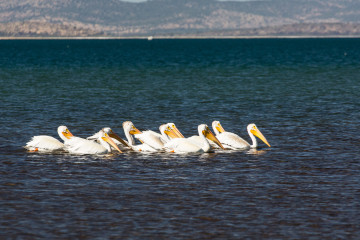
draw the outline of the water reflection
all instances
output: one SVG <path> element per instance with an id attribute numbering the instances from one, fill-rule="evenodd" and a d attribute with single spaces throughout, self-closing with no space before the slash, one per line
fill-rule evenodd
<path id="1" fill-rule="evenodd" d="M 262 155 L 266 154 L 268 150 L 263 150 L 251 149 L 247 151 L 246 150 L 246 154 L 257 155 Z"/>

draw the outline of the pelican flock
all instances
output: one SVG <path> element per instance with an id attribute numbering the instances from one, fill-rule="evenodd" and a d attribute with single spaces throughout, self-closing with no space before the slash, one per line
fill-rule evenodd
<path id="1" fill-rule="evenodd" d="M 270 147 L 271 146 L 254 123 L 247 125 L 247 131 L 252 142 L 251 144 L 246 141 L 235 133 L 225 131 L 219 121 L 212 121 L 213 133 L 206 124 L 202 124 L 198 125 L 198 134 L 187 138 L 181 133 L 174 123 L 170 123 L 162 124 L 159 128 L 159 133 L 151 130 L 141 131 L 130 121 L 125 121 L 122 125 L 126 140 L 123 139 L 110 128 L 106 127 L 87 138 L 78 137 L 73 135 L 66 126 L 59 126 L 57 130 L 59 136 L 62 142 L 52 136 L 42 135 L 34 136 L 24 147 L 30 152 L 49 152 L 60 151 L 72 154 L 96 154 L 122 153 L 130 151 L 141 152 L 166 152 L 182 154 L 215 152 L 217 149 L 228 150 L 245 150 L 257 148 L 258 144 L 256 138 L 257 137 Z"/>

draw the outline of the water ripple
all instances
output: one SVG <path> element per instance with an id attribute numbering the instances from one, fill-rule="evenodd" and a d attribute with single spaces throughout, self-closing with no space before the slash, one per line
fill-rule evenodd
<path id="1" fill-rule="evenodd" d="M 35 239 L 41 238 L 118 239 L 128 238 L 143 239 L 237 239 L 241 238 L 260 239 L 356 239 L 360 237 L 358 227 L 360 152 L 358 147 L 360 132 L 358 125 L 359 113 L 359 39 L 259 39 L 255 40 L 165 40 L 143 41 L 139 40 L 115 41 L 0 41 L 0 93 L 1 107 L 0 162 L 0 203 L 2 213 L 0 219 L 1 235 L 6 238 Z M 127 153 L 100 156 L 27 153 L 23 147 L 32 136 L 41 134 L 55 136 L 57 126 L 66 124 L 76 136 L 87 137 L 107 125 L 124 138 L 122 122 L 131 119 L 138 128 L 157 130 L 159 125 L 166 122 L 174 122 L 186 137 L 196 134 L 198 124 L 219 120 L 226 130 L 237 133 L 247 140 L 246 125 L 254 121 L 273 147 L 267 148 L 262 142 L 256 151 L 216 151 L 212 153 L 196 155 Z"/>

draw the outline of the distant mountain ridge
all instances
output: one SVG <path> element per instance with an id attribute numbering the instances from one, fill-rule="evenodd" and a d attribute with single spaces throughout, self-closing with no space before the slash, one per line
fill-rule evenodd
<path id="1" fill-rule="evenodd" d="M 165 35 L 202 35 L 210 32 L 216 35 L 223 35 L 230 32 L 234 35 L 238 31 L 251 33 L 255 35 L 263 34 L 274 34 L 278 31 L 287 34 L 280 26 L 287 26 L 288 32 L 293 32 L 288 26 L 296 27 L 298 32 L 305 34 L 311 24 L 326 26 L 332 25 L 331 30 L 332 34 L 343 34 L 340 30 L 345 26 L 350 29 L 345 34 L 354 35 L 359 34 L 357 25 L 360 24 L 360 0 L 301 0 L 293 1 L 283 0 L 240 2 L 230 1 L 222 2 L 214 0 L 183 0 L 179 1 L 167 0 L 151 0 L 141 3 L 131 3 L 114 0 L 12 0 L 10 1 L 0 1 L 0 36 L 128 36 Z M 322 29 L 322 34 L 327 34 L 322 27 L 312 27 L 308 34 L 314 34 L 314 29 Z M 302 26 L 307 27 L 302 30 L 298 30 Z"/>

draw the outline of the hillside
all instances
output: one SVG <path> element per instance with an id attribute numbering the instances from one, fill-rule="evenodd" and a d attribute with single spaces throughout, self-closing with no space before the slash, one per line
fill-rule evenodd
<path id="1" fill-rule="evenodd" d="M 178 1 L 164 0 L 153 0 L 142 3 L 132 3 L 115 0 L 109 0 L 105 2 L 101 0 L 14 0 L 10 1 L 0 1 L 0 36 L 135 36 L 158 35 L 202 35 L 206 34 L 223 35 L 269 35 L 304 34 L 327 35 L 332 34 L 359 35 L 360 13 L 360 0 L 303 0 L 293 1 L 283 0 L 240 2 L 221 2 L 213 0 L 199 0 L 195 1 L 187 0 Z"/>

